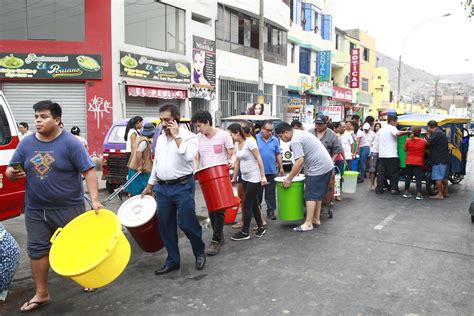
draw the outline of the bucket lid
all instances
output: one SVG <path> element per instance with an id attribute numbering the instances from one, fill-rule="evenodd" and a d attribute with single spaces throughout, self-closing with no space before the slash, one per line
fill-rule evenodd
<path id="1" fill-rule="evenodd" d="M 293 178 L 292 182 L 300 182 L 305 180 L 305 176 L 303 175 L 298 175 Z M 275 180 L 277 182 L 284 182 L 284 181 L 286 178 L 286 176 L 282 176 L 280 177 L 276 177 Z"/>
<path id="2" fill-rule="evenodd" d="M 156 211 L 156 202 L 154 198 L 148 195 L 147 195 L 142 199 L 140 195 L 131 198 L 124 202 L 120 207 L 117 214 L 122 225 L 132 228 L 140 226 L 146 223 L 155 215 Z"/>
<path id="3" fill-rule="evenodd" d="M 220 163 L 208 165 L 209 166 L 203 167 L 201 168 L 196 170 L 194 173 L 195 174 L 206 169 L 208 169 L 218 166 L 226 166 L 228 165 L 225 161 L 224 163 Z"/>

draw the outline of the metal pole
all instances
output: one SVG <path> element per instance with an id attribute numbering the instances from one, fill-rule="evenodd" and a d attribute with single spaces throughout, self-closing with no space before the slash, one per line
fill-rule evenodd
<path id="1" fill-rule="evenodd" d="M 264 0 L 260 0 L 259 29 L 259 36 L 258 71 L 258 86 L 257 99 L 257 103 L 262 104 L 264 103 L 264 98 L 263 94 L 264 90 L 263 67 L 264 57 L 264 32 L 265 28 L 264 13 Z"/>

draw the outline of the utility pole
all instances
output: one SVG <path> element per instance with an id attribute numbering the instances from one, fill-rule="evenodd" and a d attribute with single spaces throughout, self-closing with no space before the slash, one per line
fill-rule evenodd
<path id="1" fill-rule="evenodd" d="M 264 103 L 264 83 L 263 74 L 264 52 L 264 32 L 265 28 L 264 13 L 264 0 L 260 0 L 259 21 L 259 39 L 258 62 L 258 86 L 257 99 L 257 103 L 262 104 Z"/>
<path id="2" fill-rule="evenodd" d="M 438 91 L 439 75 L 436 79 L 435 84 L 435 95 L 434 108 L 436 111 L 437 105 L 438 95 Z"/>

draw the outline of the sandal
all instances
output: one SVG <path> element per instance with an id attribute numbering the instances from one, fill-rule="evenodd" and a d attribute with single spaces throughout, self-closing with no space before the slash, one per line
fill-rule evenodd
<path id="1" fill-rule="evenodd" d="M 83 292 L 88 293 L 92 293 L 96 291 L 98 289 L 96 288 L 83 288 Z"/>
<path id="2" fill-rule="evenodd" d="M 235 224 L 231 227 L 234 229 L 241 229 L 243 227 L 243 223 L 241 222 L 239 222 Z"/>
<path id="3" fill-rule="evenodd" d="M 40 308 L 47 305 L 52 302 L 52 299 L 48 299 L 48 300 L 40 302 L 38 301 L 30 301 L 26 302 L 26 306 L 25 304 L 20 308 L 20 312 L 24 313 L 31 312 Z M 34 307 L 27 309 L 30 305 L 34 305 Z"/>
<path id="4" fill-rule="evenodd" d="M 301 225 L 299 226 L 298 226 L 294 228 L 293 229 L 294 232 L 308 232 L 313 230 L 313 228 L 309 229 L 303 229 L 302 225 Z"/>

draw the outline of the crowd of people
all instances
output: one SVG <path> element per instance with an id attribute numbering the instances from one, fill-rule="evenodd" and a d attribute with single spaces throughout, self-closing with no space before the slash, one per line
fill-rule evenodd
<path id="1" fill-rule="evenodd" d="M 345 170 L 357 170 L 360 174 L 359 183 L 370 177 L 370 188 L 379 195 L 387 191 L 399 195 L 398 186 L 400 167 L 398 153 L 397 136 L 410 135 L 406 143 L 406 179 L 403 197 L 411 198 L 410 187 L 413 175 L 416 180 L 416 199 L 423 199 L 421 184 L 425 160 L 425 149 L 430 147 L 433 180 L 439 189 L 435 198 L 442 199 L 448 196 L 447 177 L 449 159 L 448 140 L 435 121 L 429 121 L 427 135 L 423 138 L 421 129 L 415 126 L 409 131 L 398 131 L 396 116 L 390 116 L 384 126 L 368 115 L 361 127 L 360 117 L 355 115 L 347 122 L 331 122 L 325 115 L 318 115 L 314 121 L 315 127 L 305 132 L 301 123 L 295 120 L 290 124 L 283 122 L 274 127 L 272 121 L 263 121 L 256 136 L 250 122 L 231 124 L 226 131 L 214 127 L 211 114 L 206 111 L 195 112 L 191 120 L 199 134 L 195 134 L 179 124 L 181 116 L 177 107 L 172 104 L 160 107 L 161 133 L 156 139 L 154 159 L 152 154 L 151 143 L 158 129 L 154 123 L 143 124 L 143 118 L 139 116 L 132 118 L 127 125 L 125 136 L 129 173 L 129 177 L 139 174 L 128 189 L 129 195 L 152 195 L 156 198 L 161 238 L 167 251 L 167 257 L 163 266 L 155 271 L 156 276 L 180 269 L 181 261 L 178 243 L 177 226 L 181 229 L 189 240 L 195 257 L 195 269 L 202 270 L 205 266 L 207 257 L 219 254 L 224 243 L 224 210 L 209 212 L 212 236 L 207 248 L 203 240 L 202 228 L 196 216 L 194 171 L 217 164 L 226 164 L 233 169 L 232 182 L 237 183 L 242 209 L 242 220 L 233 226 L 236 230 L 230 240 L 241 241 L 250 239 L 252 230 L 257 238 L 263 237 L 267 230 L 266 220 L 275 220 L 276 205 L 275 178 L 284 174 L 279 140 L 290 142 L 294 160 L 293 167 L 283 182 L 283 187 L 289 187 L 293 179 L 304 170 L 305 179 L 304 198 L 306 206 L 306 217 L 303 224 L 292 228 L 296 232 L 307 232 L 319 227 L 322 202 L 336 173 L 344 175 Z M 78 138 L 80 131 L 75 129 L 68 133 L 61 129 L 62 108 L 57 103 L 43 101 L 34 105 L 36 133 L 24 138 L 16 150 L 5 175 L 12 181 L 26 179 L 25 220 L 28 238 L 27 250 L 36 287 L 36 294 L 20 308 L 23 312 L 33 310 L 50 302 L 48 279 L 50 238 L 58 227 L 62 227 L 84 211 L 82 176 L 85 180 L 92 200 L 92 208 L 97 212 L 103 207 L 98 200 L 98 180 L 85 145 Z M 12 168 L 12 163 L 21 163 L 23 169 Z M 9 236 L 0 225 L 0 237 Z M 10 242 L 11 254 L 15 253 L 15 244 Z M 263 198 L 266 203 L 266 212 L 262 211 Z M 15 259 L 11 261 L 12 269 L 18 263 Z M 252 217 L 256 224 L 251 230 Z"/>

